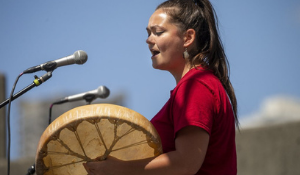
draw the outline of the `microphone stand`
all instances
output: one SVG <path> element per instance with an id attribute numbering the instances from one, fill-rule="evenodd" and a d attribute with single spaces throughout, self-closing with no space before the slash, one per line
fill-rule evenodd
<path id="1" fill-rule="evenodd" d="M 31 167 L 30 165 L 30 169 L 29 167 L 26 175 L 34 175 L 35 171 L 35 165 L 34 163 Z"/>
<path id="2" fill-rule="evenodd" d="M 12 101 L 25 93 L 35 87 L 38 86 L 46 81 L 50 78 L 52 77 L 52 71 L 50 71 L 43 75 L 44 76 L 39 77 L 35 75 L 34 77 L 35 79 L 32 84 L 29 85 L 20 91 L 13 95 L 12 100 Z M 8 104 L 9 102 L 9 98 L 7 99 L 0 104 L 0 109 L 4 106 Z"/>

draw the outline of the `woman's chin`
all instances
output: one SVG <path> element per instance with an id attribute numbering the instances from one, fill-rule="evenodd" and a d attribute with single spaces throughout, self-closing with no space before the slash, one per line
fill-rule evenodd
<path id="1" fill-rule="evenodd" d="M 161 69 L 161 66 L 155 62 L 152 62 L 152 67 L 155 69 Z"/>
<path id="2" fill-rule="evenodd" d="M 163 70 L 167 70 L 164 66 L 156 64 L 153 63 L 152 66 L 154 69 Z"/>

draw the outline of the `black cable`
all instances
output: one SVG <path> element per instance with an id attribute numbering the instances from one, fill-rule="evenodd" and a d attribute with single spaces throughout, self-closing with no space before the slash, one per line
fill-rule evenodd
<path id="1" fill-rule="evenodd" d="M 62 101 L 62 100 L 55 102 L 50 105 L 49 112 L 49 121 L 48 125 L 50 125 L 52 121 L 52 109 L 54 105 L 63 103 L 67 101 L 67 100 Z"/>
<path id="2" fill-rule="evenodd" d="M 11 92 L 9 99 L 8 111 L 7 120 L 7 129 L 8 137 L 7 154 L 7 175 L 11 174 L 10 173 L 10 149 L 11 141 L 10 124 L 10 112 L 12 99 L 15 88 L 17 83 L 19 79 L 23 74 L 22 72 L 17 78 L 18 79 L 16 79 Z"/>
<path id="3" fill-rule="evenodd" d="M 49 124 L 48 125 L 52 124 L 51 123 L 52 109 L 52 108 L 55 103 L 54 103 L 50 105 L 49 112 Z"/>

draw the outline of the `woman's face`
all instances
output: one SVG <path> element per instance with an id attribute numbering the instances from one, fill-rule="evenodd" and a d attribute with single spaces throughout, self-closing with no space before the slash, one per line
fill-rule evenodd
<path id="1" fill-rule="evenodd" d="M 184 43 L 184 39 L 182 34 L 180 33 L 178 27 L 168 21 L 169 16 L 165 12 L 158 8 L 152 15 L 149 20 L 148 26 L 147 27 L 148 37 L 146 41 L 152 54 L 152 66 L 156 69 L 167 70 L 173 72 L 181 68 L 185 65 L 185 61 L 183 57 L 184 47 L 183 48 Z"/>

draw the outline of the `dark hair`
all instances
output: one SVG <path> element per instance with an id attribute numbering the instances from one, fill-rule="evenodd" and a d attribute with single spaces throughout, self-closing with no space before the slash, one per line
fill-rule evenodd
<path id="1" fill-rule="evenodd" d="M 236 126 L 238 127 L 239 125 L 237 114 L 237 102 L 234 90 L 230 81 L 229 76 L 229 64 L 221 41 L 218 32 L 217 17 L 214 9 L 209 1 L 210 0 L 168 0 L 159 5 L 156 9 L 161 9 L 165 12 L 170 16 L 170 22 L 174 24 L 178 27 L 181 32 L 184 32 L 189 29 L 194 29 L 196 33 L 196 44 L 197 48 L 192 48 L 189 52 L 190 55 L 189 60 L 192 66 L 200 65 L 206 69 L 213 71 L 215 75 L 219 78 L 229 97 L 231 102 L 234 114 Z"/>

